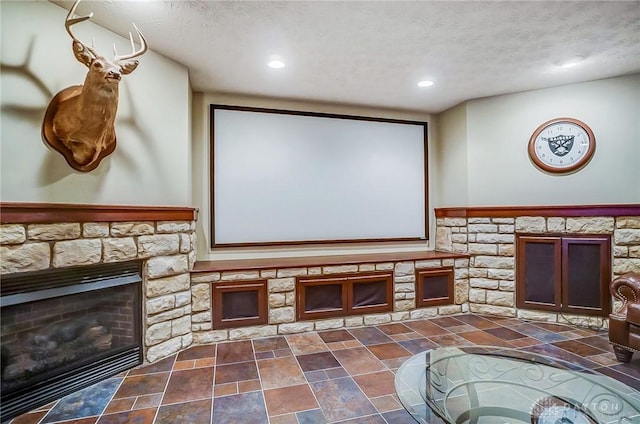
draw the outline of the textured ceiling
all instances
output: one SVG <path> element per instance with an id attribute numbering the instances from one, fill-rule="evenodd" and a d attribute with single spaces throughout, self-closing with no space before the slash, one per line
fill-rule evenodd
<path id="1" fill-rule="evenodd" d="M 132 29 L 131 22 L 135 22 L 147 38 L 150 48 L 188 67 L 194 91 L 231 93 L 423 111 L 437 113 L 470 99 L 616 76 L 640 71 L 640 1 L 505 1 L 201 1 L 197 0 L 171 1 L 152 0 L 142 1 L 95 0 L 80 3 L 78 14 L 94 13 L 93 22 L 124 36 Z M 288 65 L 279 70 L 267 68 L 266 63 L 271 55 L 281 55 Z M 574 69 L 560 69 L 557 64 L 576 55 L 586 59 Z M 428 88 L 417 88 L 417 81 L 431 79 L 436 84 Z M 53 2 L 69 9 L 72 1 L 54 0 Z"/>

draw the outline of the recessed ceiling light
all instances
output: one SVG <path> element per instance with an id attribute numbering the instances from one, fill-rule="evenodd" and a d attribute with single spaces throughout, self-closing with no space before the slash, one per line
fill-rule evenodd
<path id="1" fill-rule="evenodd" d="M 572 68 L 576 66 L 581 63 L 584 59 L 583 57 L 579 56 L 570 59 L 559 64 L 560 67 L 566 69 Z"/>
<path id="2" fill-rule="evenodd" d="M 275 69 L 279 69 L 285 67 L 285 62 L 280 59 L 272 59 L 266 64 L 270 67 Z"/>
<path id="3" fill-rule="evenodd" d="M 435 84 L 434 83 L 434 82 L 430 80 L 423 80 L 417 83 L 419 84 L 416 84 L 420 87 L 429 87 Z"/>

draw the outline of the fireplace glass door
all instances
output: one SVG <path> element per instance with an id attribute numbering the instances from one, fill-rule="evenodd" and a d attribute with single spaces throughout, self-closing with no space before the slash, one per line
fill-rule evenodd
<path id="1" fill-rule="evenodd" d="M 1 360 L 2 421 L 65 394 L 82 388 L 141 363 L 141 287 L 140 266 L 137 262 L 132 264 L 102 265 L 5 276 L 2 283 L 1 332 Z"/>

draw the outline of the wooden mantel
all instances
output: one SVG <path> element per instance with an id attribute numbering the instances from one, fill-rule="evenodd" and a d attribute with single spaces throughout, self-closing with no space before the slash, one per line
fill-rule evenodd
<path id="1" fill-rule="evenodd" d="M 584 217 L 607 216 L 615 217 L 622 216 L 640 216 L 640 203 L 635 204 L 584 205 L 563 205 L 541 206 L 474 206 L 462 207 L 440 208 L 435 208 L 435 217 L 440 218 L 497 217 L 512 217 L 533 216 L 556 217 Z"/>
<path id="2" fill-rule="evenodd" d="M 53 203 L 27 203 L 1 202 L 0 207 L 0 223 L 5 224 L 19 224 L 78 222 L 120 222 L 143 221 L 192 221 L 197 219 L 198 209 L 189 207 L 105 205 Z"/>
<path id="3" fill-rule="evenodd" d="M 321 266 L 352 265 L 356 264 L 411 261 L 454 259 L 462 259 L 470 257 L 466 254 L 429 250 L 420 251 L 381 253 L 350 254 L 300 257 L 270 258 L 225 260 L 197 261 L 191 274 L 226 271 L 236 271 L 281 268 L 295 268 Z"/>

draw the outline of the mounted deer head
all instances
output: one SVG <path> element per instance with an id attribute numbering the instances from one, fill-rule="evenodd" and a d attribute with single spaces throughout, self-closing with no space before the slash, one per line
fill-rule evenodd
<path id="1" fill-rule="evenodd" d="M 94 47 L 87 46 L 74 36 L 71 29 L 72 25 L 90 19 L 94 13 L 73 19 L 76 9 L 81 0 L 76 0 L 65 19 L 65 27 L 73 42 L 73 51 L 76 59 L 88 68 L 84 84 L 65 88 L 53 97 L 47 108 L 42 129 L 43 140 L 54 149 L 63 155 L 71 167 L 82 172 L 87 172 L 96 168 L 104 157 L 112 153 L 116 146 L 116 135 L 114 125 L 118 103 L 118 89 L 121 76 L 133 72 L 138 65 L 138 61 L 133 59 L 144 54 L 147 50 L 146 40 L 138 28 L 133 24 L 139 39 L 140 49 L 136 51 L 133 36 L 129 32 L 132 54 L 118 56 L 114 43 L 114 58 L 110 60 L 99 54 Z"/>

